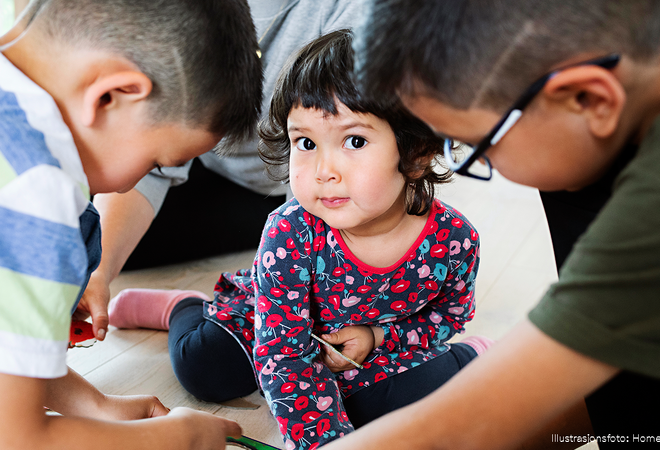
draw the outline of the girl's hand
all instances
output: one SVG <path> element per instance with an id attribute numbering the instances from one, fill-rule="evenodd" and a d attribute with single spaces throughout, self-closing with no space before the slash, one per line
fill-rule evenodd
<path id="1" fill-rule="evenodd" d="M 148 395 L 105 395 L 105 400 L 100 410 L 102 416 L 96 418 L 108 420 L 134 420 L 157 417 L 167 415 L 170 410 L 163 405 L 157 397 Z"/>
<path id="2" fill-rule="evenodd" d="M 344 355 L 360 364 L 364 361 L 369 354 L 377 347 L 374 332 L 371 327 L 363 325 L 358 325 L 354 326 L 348 326 L 335 333 L 320 336 L 322 339 L 335 346 L 341 346 L 340 350 Z M 334 353 L 323 345 L 323 351 L 321 355 L 321 361 L 334 373 L 348 370 L 355 369 L 355 366 Z"/>

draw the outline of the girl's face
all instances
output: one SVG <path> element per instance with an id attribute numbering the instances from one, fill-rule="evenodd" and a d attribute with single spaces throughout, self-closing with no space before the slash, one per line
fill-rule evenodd
<path id="1" fill-rule="evenodd" d="M 321 218 L 332 227 L 358 235 L 373 235 L 386 230 L 406 215 L 405 208 L 405 179 L 398 170 L 399 154 L 395 136 L 388 122 L 374 115 L 355 113 L 337 100 L 338 115 L 333 115 L 320 110 L 297 107 L 292 109 L 288 117 L 287 127 L 291 146 L 289 171 L 291 187 L 295 197 L 307 211 Z"/>

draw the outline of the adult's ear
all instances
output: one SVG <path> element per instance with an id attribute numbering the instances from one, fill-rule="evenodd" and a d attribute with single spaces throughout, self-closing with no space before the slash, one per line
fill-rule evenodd
<path id="1" fill-rule="evenodd" d="M 561 70 L 547 82 L 542 92 L 545 99 L 551 102 L 558 102 L 572 111 L 583 116 L 592 135 L 598 138 L 609 138 L 617 128 L 626 100 L 626 93 L 621 83 L 611 71 L 597 66 L 584 65 Z"/>
<path id="2" fill-rule="evenodd" d="M 101 114 L 115 108 L 129 105 L 144 99 L 151 93 L 153 86 L 151 81 L 146 75 L 141 72 L 128 70 L 101 76 L 96 79 L 86 87 L 83 97 L 82 109 L 80 118 L 82 125 L 89 127 L 93 126 Z"/>

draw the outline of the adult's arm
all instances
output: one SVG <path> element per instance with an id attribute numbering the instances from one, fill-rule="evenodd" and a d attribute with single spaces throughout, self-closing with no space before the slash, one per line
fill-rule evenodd
<path id="1" fill-rule="evenodd" d="M 100 215 L 102 234 L 102 258 L 99 267 L 92 274 L 85 292 L 78 306 L 76 318 L 89 314 L 92 318 L 94 333 L 97 339 L 103 340 L 107 331 L 108 323 L 107 305 L 110 299 L 109 283 L 118 275 L 128 258 L 148 229 L 155 216 L 154 208 L 144 195 L 135 188 L 128 192 L 123 194 L 116 193 L 95 195 L 94 204 Z"/>
<path id="2" fill-rule="evenodd" d="M 236 423 L 205 413 L 194 411 L 187 408 L 177 408 L 164 417 L 131 421 L 106 421 L 80 416 L 47 416 L 42 408 L 52 397 L 49 387 L 51 380 L 0 374 L 0 448 L 7 450 L 30 449 L 34 450 L 51 449 L 85 450 L 89 448 L 113 450 L 118 448 L 129 450 L 157 448 L 161 450 L 172 449 L 217 450 L 224 449 L 227 435 L 240 436 L 240 427 Z M 67 379 L 70 388 L 79 386 L 80 379 Z M 75 389 L 67 391 L 72 398 L 77 398 L 79 393 Z"/>
<path id="3" fill-rule="evenodd" d="M 617 373 L 618 369 L 578 353 L 545 335 L 528 320 L 517 326 L 504 338 L 435 392 L 421 400 L 381 418 L 342 439 L 323 447 L 324 450 L 381 450 L 411 448 L 423 450 L 461 449 L 506 449 L 518 446 L 549 422 L 603 384 Z"/>

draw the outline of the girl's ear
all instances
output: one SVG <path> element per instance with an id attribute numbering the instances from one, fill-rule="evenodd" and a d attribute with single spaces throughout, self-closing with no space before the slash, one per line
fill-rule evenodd
<path id="1" fill-rule="evenodd" d="M 83 126 L 90 127 L 97 123 L 100 117 L 111 110 L 115 110 L 131 106 L 147 97 L 153 89 L 152 81 L 142 72 L 128 70 L 114 73 L 97 78 L 85 89 L 80 119 Z"/>
<path id="2" fill-rule="evenodd" d="M 617 128 L 626 100 L 626 94 L 623 87 L 612 71 L 596 66 L 584 65 L 561 70 L 549 80 L 542 91 L 542 95 L 546 101 L 552 104 L 561 104 L 575 114 L 579 114 L 586 120 L 587 126 L 594 137 L 601 138 L 609 138 Z"/>

